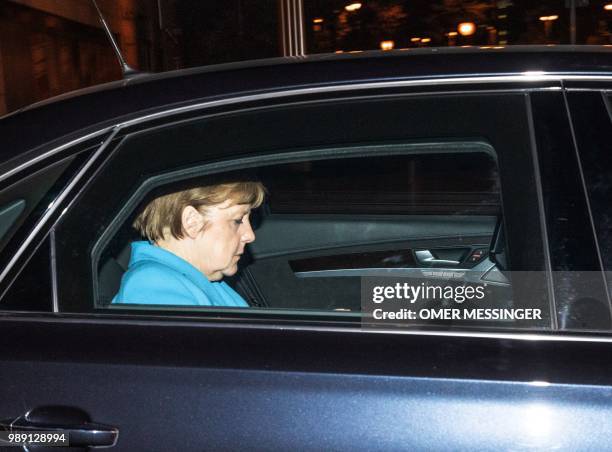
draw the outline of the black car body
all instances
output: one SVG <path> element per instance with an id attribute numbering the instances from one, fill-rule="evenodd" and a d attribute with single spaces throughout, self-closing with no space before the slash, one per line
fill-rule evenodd
<path id="1" fill-rule="evenodd" d="M 0 417 L 17 429 L 70 431 L 73 445 L 111 445 L 120 450 L 346 450 L 542 450 L 609 450 L 612 379 L 610 276 L 612 253 L 610 193 L 612 189 L 612 49 L 605 46 L 436 50 L 326 56 L 236 64 L 158 75 L 143 75 L 31 107 L 0 119 L 0 291 L 0 328 L 4 343 L 0 363 Z M 176 182 L 247 170 L 256 172 L 267 186 L 271 197 L 262 210 L 258 237 L 236 285 L 253 308 L 243 310 L 108 305 L 126 265 L 126 245 L 135 238 L 129 224 L 137 208 L 153 194 Z M 512 307 L 541 309 L 539 321 L 492 322 L 426 321 L 407 327 L 362 324 L 363 277 L 411 272 L 476 269 L 490 260 L 513 272 L 512 283 L 498 285 Z M 419 251 L 430 251 L 434 263 L 421 260 Z M 506 242 L 500 252 L 494 240 Z"/>

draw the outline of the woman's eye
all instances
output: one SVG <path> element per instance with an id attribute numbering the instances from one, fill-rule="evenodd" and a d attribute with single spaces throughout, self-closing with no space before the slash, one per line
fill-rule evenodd
<path id="1" fill-rule="evenodd" d="M 244 222 L 243 221 L 241 217 L 240 219 L 235 219 L 234 222 L 235 224 L 240 225 Z"/>

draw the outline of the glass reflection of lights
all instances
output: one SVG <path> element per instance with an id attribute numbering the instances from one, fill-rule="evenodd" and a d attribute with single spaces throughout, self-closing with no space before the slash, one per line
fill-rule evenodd
<path id="1" fill-rule="evenodd" d="M 394 41 L 390 40 L 380 41 L 380 46 L 381 50 L 385 51 L 388 50 L 392 50 L 394 47 Z"/>
<path id="2" fill-rule="evenodd" d="M 470 36 L 470 35 L 474 34 L 476 27 L 474 23 L 472 22 L 463 22 L 465 23 L 460 23 L 458 26 L 458 32 L 463 36 Z"/>
<path id="3" fill-rule="evenodd" d="M 548 387 L 552 384 L 546 381 L 536 381 L 538 380 L 529 382 L 529 385 L 537 387 Z"/>
<path id="4" fill-rule="evenodd" d="M 345 6 L 345 10 L 350 12 L 355 11 L 361 8 L 362 6 L 362 4 L 357 2 L 356 3 L 352 3 L 348 5 Z"/>

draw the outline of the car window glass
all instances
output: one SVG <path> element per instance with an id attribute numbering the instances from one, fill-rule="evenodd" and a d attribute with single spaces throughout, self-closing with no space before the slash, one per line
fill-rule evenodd
<path id="1" fill-rule="evenodd" d="M 562 93 L 535 93 L 531 96 L 533 108 L 535 135 L 538 147 L 538 153 L 551 263 L 558 328 L 566 330 L 609 330 L 612 326 L 609 301 L 599 259 L 596 239 L 590 217 L 591 210 L 587 201 L 584 181 L 580 173 L 580 164 L 575 147 L 565 99 Z M 589 112 L 585 116 L 581 111 L 578 115 L 581 121 L 591 121 Z M 601 171 L 598 163 L 596 172 Z"/>
<path id="2" fill-rule="evenodd" d="M 13 235 L 30 215 L 38 218 L 47 207 L 56 194 L 58 188 L 53 186 L 66 171 L 72 160 L 69 158 L 26 176 L 19 177 L 0 191 L 0 251 L 7 245 Z"/>
<path id="3" fill-rule="evenodd" d="M 307 320 L 359 321 L 362 315 L 360 282 L 384 273 L 450 279 L 449 287 L 485 282 L 498 295 L 499 308 L 539 307 L 543 316 L 536 322 L 487 320 L 488 327 L 550 327 L 550 310 L 538 211 L 524 96 L 471 96 L 467 95 L 348 100 L 264 108 L 203 117 L 129 135 L 120 143 L 57 227 L 57 268 L 70 268 L 70 272 L 58 271 L 58 299 L 61 311 L 180 316 L 277 318 Z M 265 202 L 251 216 L 257 239 L 243 249 L 235 248 L 238 271 L 225 271 L 222 281 L 235 291 L 250 309 L 236 309 L 228 305 L 164 304 L 147 296 L 148 305 L 117 294 L 133 255 L 159 251 L 131 226 L 146 206 L 160 196 L 173 196 L 199 184 L 207 186 L 239 175 L 263 182 L 268 192 Z M 449 327 L 482 324 L 473 318 L 467 323 L 429 319 L 424 323 Z M 145 279 L 141 295 L 168 276 L 165 272 Z M 506 270 L 530 272 L 531 279 L 512 278 L 511 287 Z M 476 282 L 469 279 L 467 270 L 482 264 Z M 182 275 L 192 274 L 203 285 L 201 278 L 183 266 Z M 498 245 L 494 254 L 489 244 L 495 239 Z M 137 253 L 130 243 L 140 242 Z"/>
<path id="4" fill-rule="evenodd" d="M 499 178 L 495 156 L 481 144 L 466 152 L 447 144 L 444 152 L 434 151 L 404 155 L 314 160 L 249 169 L 248 174 L 266 186 L 268 199 L 253 215 L 257 239 L 251 243 L 241 259 L 238 272 L 225 280 L 247 303 L 252 310 L 282 312 L 298 315 L 310 313 L 359 317 L 363 314 L 362 278 L 380 276 L 409 277 L 412 285 L 437 286 L 444 280 L 444 288 L 455 290 L 467 288 L 488 298 L 488 306 L 511 309 L 513 305 L 511 283 L 490 260 L 490 245 L 502 215 Z M 101 252 L 99 260 L 93 259 L 97 269 L 97 303 L 100 308 L 173 309 L 210 309 L 172 302 L 169 294 L 166 302 L 143 300 L 117 299 L 122 279 L 129 267 L 134 241 L 142 240 L 130 225 L 138 212 L 132 212 Z M 438 293 L 428 303 L 429 309 L 453 307 L 453 303 Z M 488 318 L 489 326 L 521 326 L 523 318 L 495 322 Z M 160 193 L 171 193 L 190 184 L 183 181 L 155 190 Z M 448 319 L 428 319 L 419 323 L 452 326 Z M 479 305 L 460 297 L 461 309 L 471 309 Z M 146 196 L 136 211 L 141 210 L 154 196 Z M 228 173 L 225 178 L 240 178 L 240 173 Z M 478 324 L 476 318 L 463 324 Z M 206 178 L 196 181 L 206 185 Z"/>
<path id="5" fill-rule="evenodd" d="M 606 98 L 598 92 L 586 92 L 582 93 L 572 93 L 568 96 L 572 112 L 572 119 L 575 130 L 580 160 L 589 201 L 589 205 L 593 223 L 593 227 L 599 248 L 599 258 L 605 272 L 608 286 L 608 293 L 612 288 L 612 208 L 610 204 L 610 195 L 612 191 L 612 156 L 610 152 L 610 138 L 612 134 L 612 119 L 610 105 L 610 96 Z"/>
<path id="6" fill-rule="evenodd" d="M 73 155 L 51 163 L 42 163 L 35 169 L 27 168 L 6 180 L 0 192 L 0 268 L 4 269 L 0 289 L 2 293 L 0 300 L 0 309 L 29 310 L 40 310 L 45 311 L 51 309 L 50 299 L 51 295 L 50 245 L 44 239 L 45 231 L 40 235 L 44 238 L 33 238 L 25 249 L 20 249 L 41 218 L 52 206 L 56 198 L 90 154 L 85 150 Z"/>
<path id="7" fill-rule="evenodd" d="M 52 282 L 50 240 L 48 239 L 41 244 L 28 261 L 0 300 L 0 310 L 23 311 L 33 311 L 48 312 L 52 310 Z"/>

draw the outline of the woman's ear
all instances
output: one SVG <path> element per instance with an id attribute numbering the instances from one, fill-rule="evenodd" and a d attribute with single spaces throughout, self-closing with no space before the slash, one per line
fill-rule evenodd
<path id="1" fill-rule="evenodd" d="M 183 209 L 181 217 L 182 225 L 183 230 L 188 237 L 193 239 L 197 237 L 198 233 L 203 229 L 204 223 L 204 219 L 203 215 L 199 213 L 197 209 L 192 206 L 188 206 Z"/>

